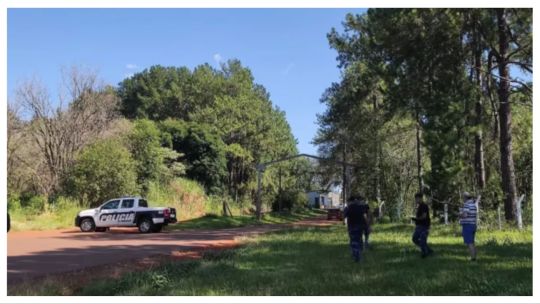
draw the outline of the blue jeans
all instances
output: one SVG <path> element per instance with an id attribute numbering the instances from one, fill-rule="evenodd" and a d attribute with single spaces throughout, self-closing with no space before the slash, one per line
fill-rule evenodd
<path id="1" fill-rule="evenodd" d="M 462 236 L 465 244 L 469 245 L 470 244 L 474 244 L 475 242 L 475 235 L 477 228 L 478 227 L 474 224 L 462 224 Z"/>
<path id="2" fill-rule="evenodd" d="M 427 254 L 432 251 L 427 244 L 427 240 L 429 233 L 429 227 L 424 226 L 420 225 L 417 225 L 413 234 L 412 239 L 413 243 L 419 247 L 421 248 L 422 254 Z"/>
<path id="3" fill-rule="evenodd" d="M 349 235 L 351 252 L 353 257 L 356 261 L 360 259 L 360 254 L 364 247 L 364 243 L 362 239 L 363 235 L 365 231 L 364 227 L 354 225 L 356 226 L 352 226 L 348 227 L 348 231 Z M 366 232 L 366 246 L 367 244 L 367 239 L 368 235 Z"/>

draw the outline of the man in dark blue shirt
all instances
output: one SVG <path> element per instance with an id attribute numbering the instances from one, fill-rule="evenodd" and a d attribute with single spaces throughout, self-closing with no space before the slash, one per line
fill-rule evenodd
<path id="1" fill-rule="evenodd" d="M 359 262 L 360 258 L 360 254 L 363 249 L 362 232 L 369 230 L 368 224 L 368 214 L 369 206 L 363 203 L 364 199 L 363 197 L 358 195 L 353 195 L 349 200 L 349 205 L 345 208 L 344 213 L 344 218 L 346 219 L 352 254 L 353 258 L 355 262 Z"/>
<path id="2" fill-rule="evenodd" d="M 416 224 L 415 230 L 412 237 L 412 241 L 421 249 L 421 257 L 423 258 L 433 253 L 433 251 L 427 244 L 427 239 L 429 234 L 430 224 L 429 208 L 427 204 L 423 201 L 423 197 L 422 193 L 415 194 L 415 199 L 417 207 L 416 212 L 416 217 L 412 218 Z"/>

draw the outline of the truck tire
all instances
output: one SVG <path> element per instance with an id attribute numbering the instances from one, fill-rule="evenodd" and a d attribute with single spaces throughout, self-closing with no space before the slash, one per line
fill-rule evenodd
<path id="1" fill-rule="evenodd" d="M 157 224 L 153 225 L 153 226 L 151 230 L 151 232 L 156 233 L 158 233 L 162 231 L 163 225 L 161 224 Z"/>
<path id="2" fill-rule="evenodd" d="M 96 230 L 95 224 L 92 218 L 83 218 L 80 223 L 80 230 L 83 232 L 92 232 Z"/>
<path id="3" fill-rule="evenodd" d="M 153 226 L 154 226 L 152 221 L 150 218 L 145 217 L 141 219 L 140 219 L 137 226 L 138 226 L 139 232 L 144 233 L 148 233 L 152 231 Z"/>

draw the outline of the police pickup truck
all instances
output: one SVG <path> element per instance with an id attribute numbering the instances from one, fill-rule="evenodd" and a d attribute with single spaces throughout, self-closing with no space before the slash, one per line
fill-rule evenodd
<path id="1" fill-rule="evenodd" d="M 75 219 L 75 226 L 79 227 L 82 232 L 91 232 L 95 231 L 100 232 L 106 231 L 109 227 L 137 227 L 141 233 L 160 232 L 163 226 L 176 222 L 176 208 L 171 208 L 157 207 L 153 208 L 148 206 L 147 200 L 139 197 L 123 197 L 109 200 L 100 206 L 94 209 L 90 209 L 79 212 Z"/>

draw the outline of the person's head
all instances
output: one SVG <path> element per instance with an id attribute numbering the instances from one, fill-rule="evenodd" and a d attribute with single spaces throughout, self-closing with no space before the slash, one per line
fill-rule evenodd
<path id="1" fill-rule="evenodd" d="M 419 204 L 423 202 L 423 194 L 419 192 L 415 194 L 415 200 L 416 204 Z"/>
<path id="2" fill-rule="evenodd" d="M 366 200 L 362 195 L 358 195 L 357 198 L 358 201 L 362 204 L 366 203 Z"/>
<path id="3" fill-rule="evenodd" d="M 361 195 L 357 194 L 354 194 L 349 197 L 349 203 L 352 204 L 358 204 L 365 200 Z"/>
<path id="4" fill-rule="evenodd" d="M 474 198 L 475 197 L 471 194 L 465 191 L 465 192 L 462 193 L 463 201 L 465 202 L 469 200 Z"/>

